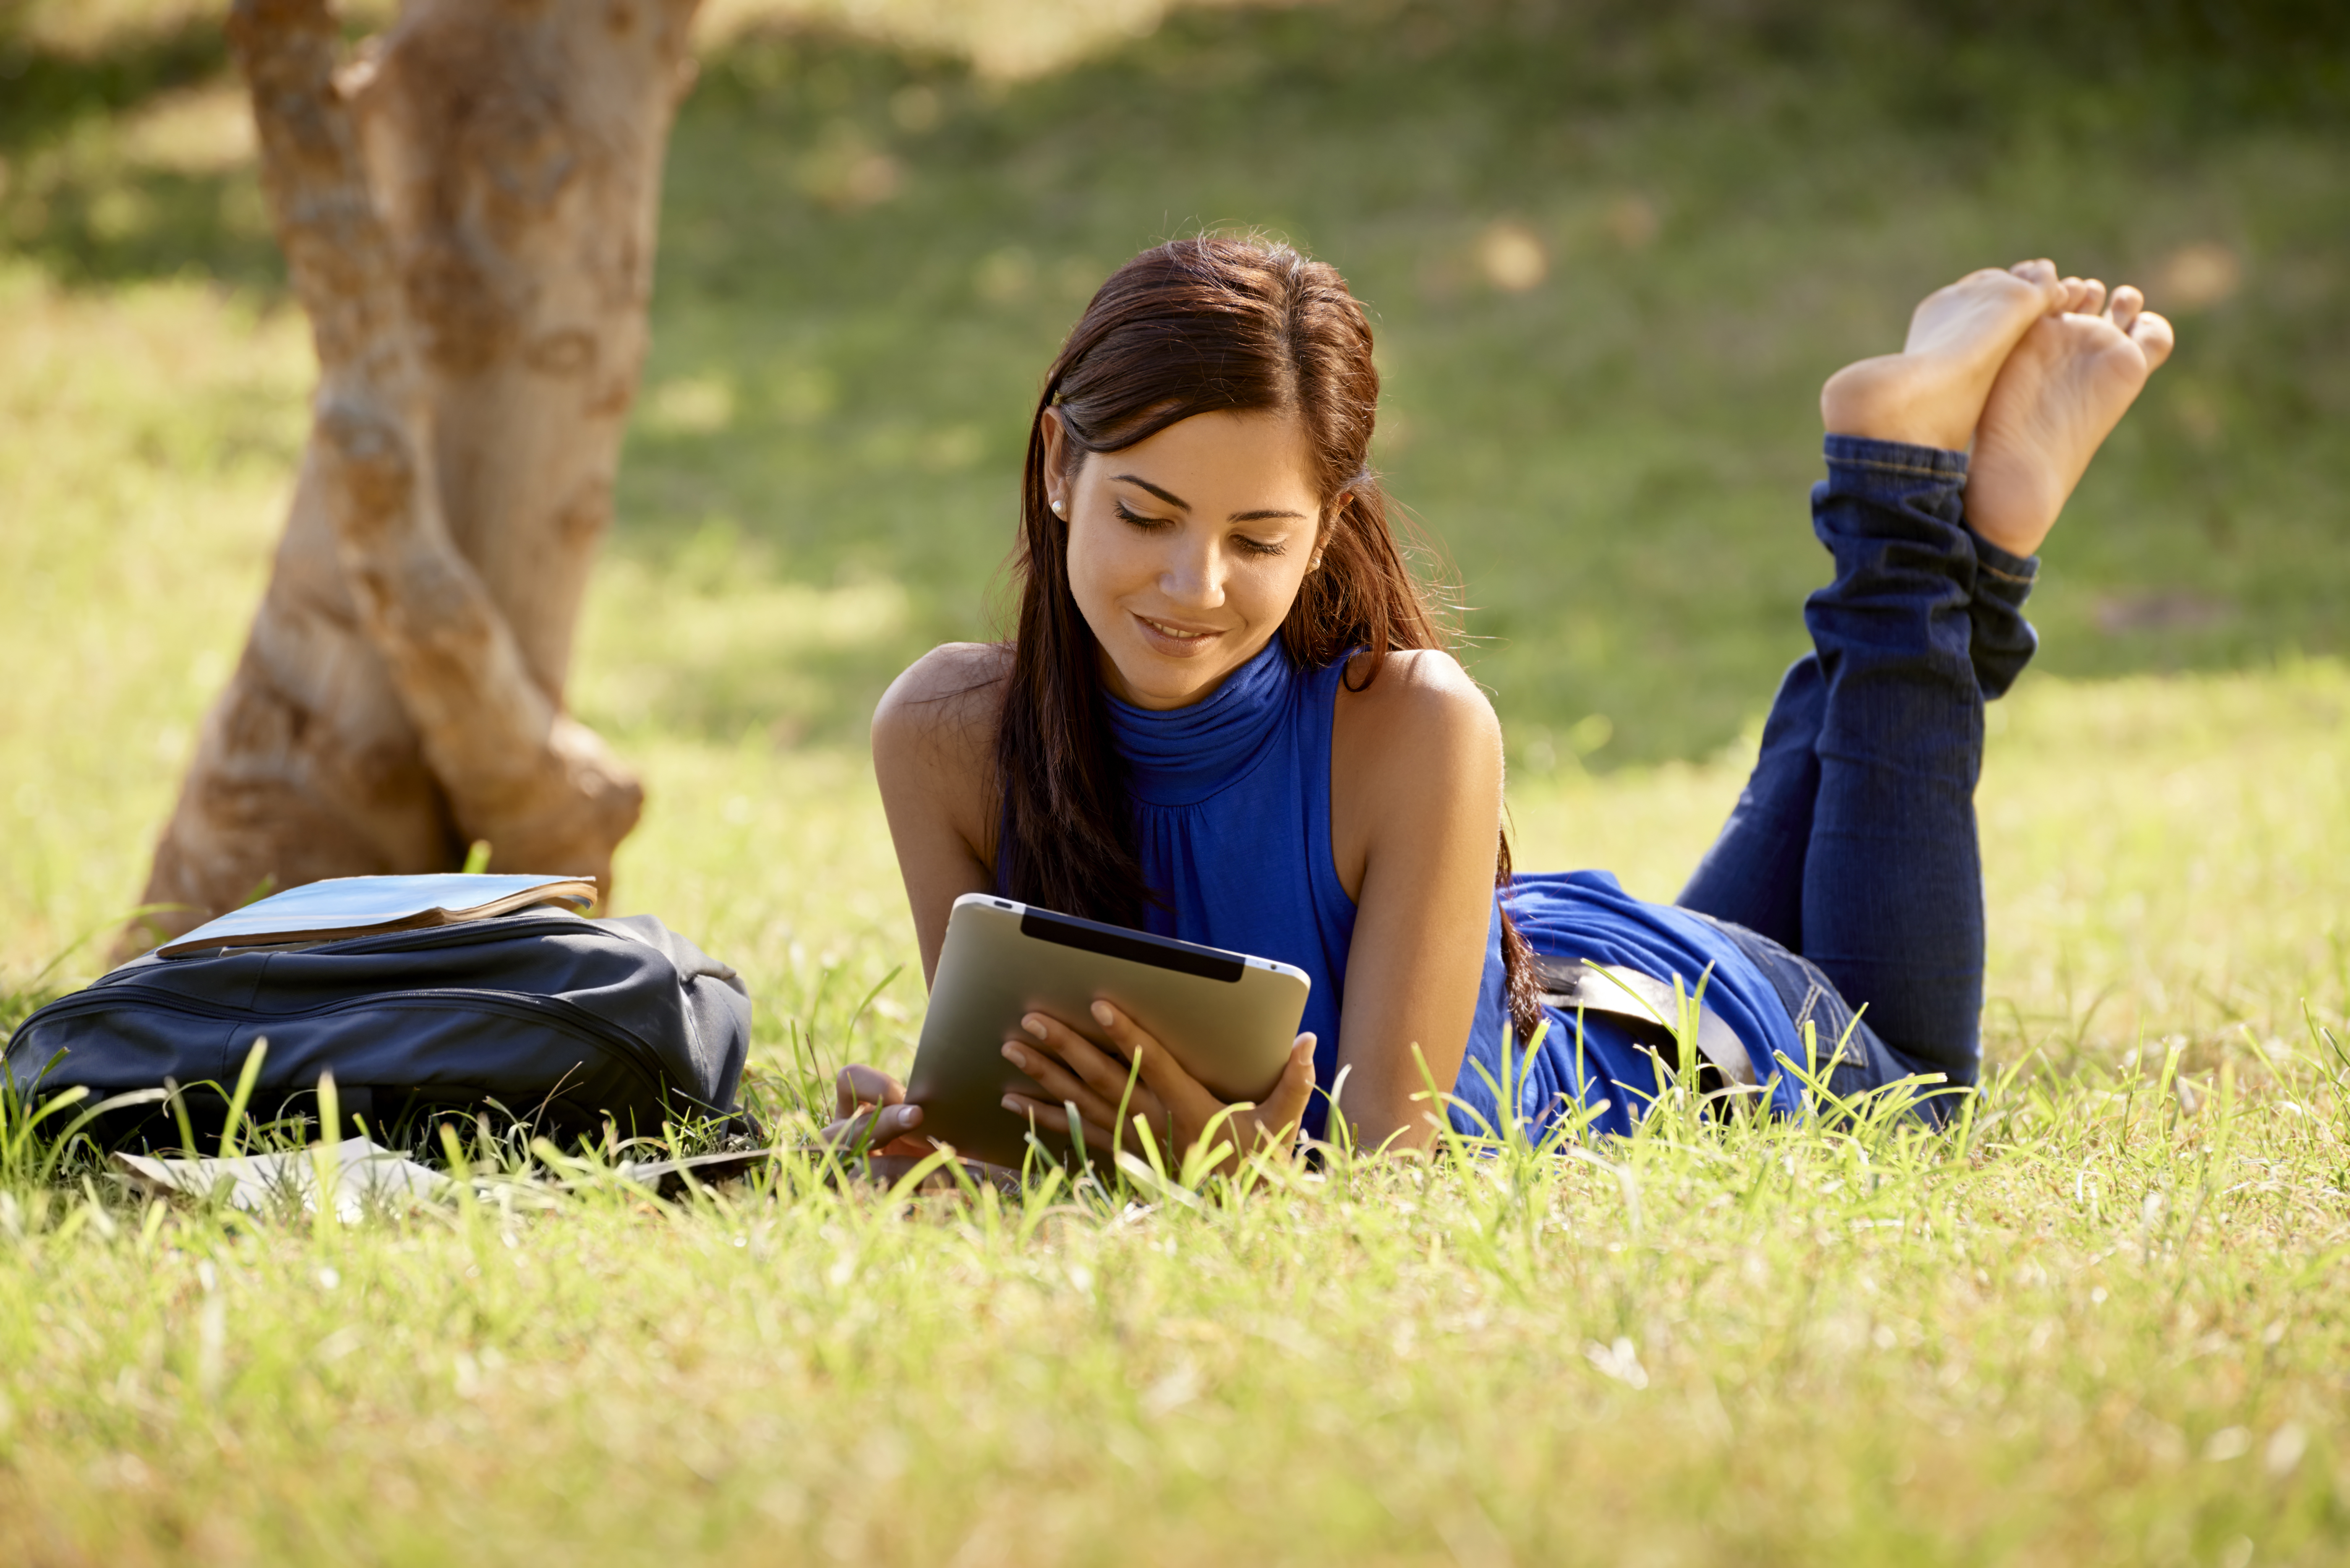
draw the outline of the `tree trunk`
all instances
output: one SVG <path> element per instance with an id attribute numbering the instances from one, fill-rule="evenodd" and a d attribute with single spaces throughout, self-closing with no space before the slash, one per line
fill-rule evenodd
<path id="1" fill-rule="evenodd" d="M 660 165 L 673 109 L 693 74 L 686 34 L 695 0 L 410 0 L 396 26 L 338 71 L 338 29 L 325 0 L 236 0 L 230 41 L 251 88 L 265 187 L 295 291 L 311 323 L 322 375 L 288 523 L 239 665 L 211 712 L 153 865 L 145 902 L 183 906 L 150 922 L 169 935 L 188 929 L 254 894 L 330 876 L 452 870 L 478 838 L 502 870 L 594 875 L 608 892 L 612 853 L 642 809 L 636 778 L 563 709 L 566 673 L 584 587 L 608 516 L 619 445 L 645 347 Z"/>

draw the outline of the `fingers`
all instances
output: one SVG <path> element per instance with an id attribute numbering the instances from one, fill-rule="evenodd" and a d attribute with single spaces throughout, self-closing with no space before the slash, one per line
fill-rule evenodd
<path id="1" fill-rule="evenodd" d="M 867 1065 L 853 1064 L 844 1067 L 835 1081 L 838 1118 L 819 1134 L 827 1144 L 860 1152 L 924 1155 L 933 1145 L 917 1132 L 924 1116 L 920 1106 L 906 1103 L 904 1085 L 893 1077 Z"/>
<path id="2" fill-rule="evenodd" d="M 884 1150 L 904 1139 L 916 1138 L 920 1152 L 927 1148 L 929 1140 L 917 1138 L 917 1131 L 922 1120 L 922 1107 L 903 1103 L 870 1108 L 828 1125 L 820 1135 L 825 1142 L 837 1147 L 870 1151 Z"/>
<path id="3" fill-rule="evenodd" d="M 1043 1014 L 1029 1014 L 1023 1022 L 1034 1039 L 1007 1041 L 1002 1049 L 1004 1058 L 1034 1081 L 1048 1100 L 1040 1100 L 1020 1094 L 1006 1095 L 1002 1104 L 1015 1115 L 1036 1116 L 1038 1125 L 1066 1132 L 1061 1104 L 1074 1104 L 1083 1122 L 1110 1138 L 1114 1121 L 1139 1116 L 1156 1127 L 1168 1121 L 1165 1105 L 1145 1084 L 1129 1081 L 1129 1068 L 1060 1022 Z"/>
<path id="4" fill-rule="evenodd" d="M 1030 1070 L 1013 1054 L 1016 1052 L 1051 1069 L 1055 1057 L 1076 1076 L 1064 1081 L 1081 1085 L 1113 1106 L 1126 1095 L 1131 1072 L 1130 1065 L 1107 1053 L 1064 1023 L 1043 1013 L 1031 1013 L 1023 1018 L 1023 1025 L 1034 1039 L 1007 1041 L 1004 1049 L 1005 1057 L 1024 1071 Z M 1038 1083 L 1058 1094 L 1061 1090 L 1039 1078 Z"/>
<path id="5" fill-rule="evenodd" d="M 836 1080 L 836 1116 L 846 1119 L 863 1106 L 892 1106 L 903 1103 L 905 1093 L 902 1084 L 888 1075 L 864 1064 L 851 1064 L 842 1068 Z"/>
<path id="6" fill-rule="evenodd" d="M 1280 1141 L 1294 1140 L 1296 1129 L 1301 1126 L 1315 1084 L 1314 1057 L 1317 1037 L 1310 1033 L 1298 1035 L 1279 1083 L 1257 1113 L 1258 1121 Z"/>
<path id="7" fill-rule="evenodd" d="M 1115 1048 L 1128 1054 L 1138 1082 L 1129 1081 L 1128 1065 L 1058 1021 L 1038 1013 L 1023 1020 L 1031 1038 L 1005 1041 L 1002 1054 L 1037 1085 L 1039 1095 L 1006 1094 L 1004 1109 L 1031 1121 L 1038 1129 L 1083 1137 L 1088 1144 L 1107 1147 L 1127 1130 L 1111 1127 L 1120 1117 L 1142 1120 L 1153 1138 L 1166 1138 L 1172 1152 L 1191 1145 L 1225 1108 L 1223 1102 L 1191 1075 L 1158 1040 L 1112 1003 L 1098 1001 L 1092 1009 L 1094 1020 Z M 1236 1147 L 1293 1143 L 1315 1092 L 1315 1034 L 1298 1035 L 1278 1078 L 1259 1106 L 1243 1109 L 1232 1123 Z M 1081 1127 L 1072 1135 L 1068 1108 L 1074 1106 Z"/>
<path id="8" fill-rule="evenodd" d="M 1038 1050 L 1008 1041 L 1003 1048 L 1003 1058 L 1031 1079 L 1050 1100 L 1040 1104 L 1076 1103 L 1083 1118 L 1106 1126 L 1115 1114 L 1117 1098 L 1103 1096 L 1055 1059 Z M 1014 1094 L 1006 1096 L 1003 1102 L 1005 1108 L 1024 1116 L 1029 1096 Z"/>
<path id="9" fill-rule="evenodd" d="M 885 1106 L 870 1113 L 872 1139 L 875 1144 L 886 1147 L 916 1133 L 925 1116 L 920 1106 L 900 1103 Z"/>
<path id="10" fill-rule="evenodd" d="M 1138 1066 L 1141 1079 L 1158 1099 L 1190 1124 L 1201 1124 L 1222 1105 L 1159 1043 L 1111 1003 L 1097 1000 L 1091 1008 L 1096 1021 Z"/>
<path id="11" fill-rule="evenodd" d="M 1002 1102 L 1004 1109 L 1031 1123 L 1037 1129 L 1068 1135 L 1067 1117 L 1063 1108 L 1025 1096 L 1007 1095 Z"/>

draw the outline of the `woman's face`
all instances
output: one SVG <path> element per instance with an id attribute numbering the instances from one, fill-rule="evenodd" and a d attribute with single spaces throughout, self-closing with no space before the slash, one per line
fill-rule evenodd
<path id="1" fill-rule="evenodd" d="M 1058 417 L 1048 412 L 1045 423 L 1049 501 L 1057 502 L 1067 526 L 1067 566 L 1072 593 L 1102 650 L 1102 679 L 1112 694 L 1134 706 L 1162 710 L 1185 706 L 1207 696 L 1276 634 L 1315 558 L 1321 513 L 1302 427 L 1287 414 L 1213 412 L 1193 416 L 1120 452 L 1086 454 L 1075 474 L 1061 478 L 1063 431 Z"/>

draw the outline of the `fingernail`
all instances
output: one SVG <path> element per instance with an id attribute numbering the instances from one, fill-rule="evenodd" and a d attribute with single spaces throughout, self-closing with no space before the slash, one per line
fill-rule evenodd
<path id="1" fill-rule="evenodd" d="M 1005 1059 L 1016 1066 L 1024 1070 L 1026 1065 L 1025 1054 L 1017 1046 L 1008 1043 L 1002 1047 L 1002 1054 Z"/>
<path id="2" fill-rule="evenodd" d="M 1109 1004 L 1102 1001 L 1096 1001 L 1091 1007 L 1092 1015 L 1100 1023 L 1107 1026 L 1114 1022 L 1115 1014 Z"/>
<path id="3" fill-rule="evenodd" d="M 903 1125 L 910 1127 L 919 1125 L 924 1117 L 921 1107 L 918 1106 L 910 1106 L 905 1107 Z"/>
<path id="4" fill-rule="evenodd" d="M 1002 1108 L 1017 1115 L 1021 1109 L 1017 1101 L 1014 1096 L 1006 1096 L 1000 1101 Z"/>
<path id="5" fill-rule="evenodd" d="M 1044 1020 L 1040 1016 L 1032 1013 L 1024 1017 L 1022 1023 L 1024 1030 L 1041 1041 L 1047 1037 Z"/>

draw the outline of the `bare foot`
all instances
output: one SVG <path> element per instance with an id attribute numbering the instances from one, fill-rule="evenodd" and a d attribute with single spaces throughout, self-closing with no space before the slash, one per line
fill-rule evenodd
<path id="1" fill-rule="evenodd" d="M 2115 290 L 2108 305 L 2102 283 L 2068 281 L 2069 296 L 2063 312 L 2033 322 L 2000 370 L 1981 416 L 1965 492 L 1966 521 L 1980 536 L 2021 557 L 2035 554 L 2096 451 L 2174 346 L 2172 327 L 2163 317 L 2145 309 L 2140 291 L 2126 286 Z"/>
<path id="2" fill-rule="evenodd" d="M 1824 385 L 1820 404 L 1827 432 L 1952 450 L 1965 449 L 2002 367 L 2033 324 L 2066 306 L 2075 280 L 2062 280 L 2052 262 L 2042 259 L 1973 273 L 1926 297 L 1913 314 L 1904 352 L 1861 360 L 1837 372 Z"/>

